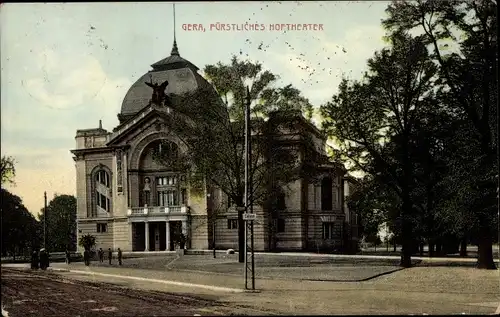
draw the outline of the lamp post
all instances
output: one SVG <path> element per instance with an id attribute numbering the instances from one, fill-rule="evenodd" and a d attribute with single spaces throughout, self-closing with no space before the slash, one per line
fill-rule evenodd
<path id="1" fill-rule="evenodd" d="M 47 213 L 47 194 L 45 190 L 44 195 L 44 234 L 43 245 L 47 252 L 47 220 L 48 222 Z"/>
<path id="2" fill-rule="evenodd" d="M 209 216 L 212 222 L 212 233 L 213 253 L 213 258 L 216 258 L 216 236 L 215 232 L 216 224 L 216 219 L 212 203 L 210 199 L 211 198 L 211 194 L 209 192 L 207 195 L 207 205 L 209 206 L 210 210 L 210 216 Z"/>
<path id="3" fill-rule="evenodd" d="M 497 133 L 497 169 L 497 240 L 498 254 L 497 253 L 498 260 L 498 265 L 500 270 L 500 136 L 499 138 L 500 132 L 500 106 L 497 99 L 497 127 L 496 125 Z"/>
<path id="4" fill-rule="evenodd" d="M 255 219 L 255 215 L 253 213 L 253 188 L 252 184 L 251 157 L 251 149 L 250 104 L 250 92 L 247 85 L 247 93 L 245 107 L 245 172 L 244 209 L 244 216 L 251 214 L 254 218 L 244 218 L 244 235 L 245 239 L 244 248 L 244 263 L 245 269 L 244 273 L 245 283 L 245 288 L 248 289 L 248 273 L 251 272 L 251 289 L 255 291 L 255 276 L 254 269 L 255 271 L 254 256 L 254 240 L 253 233 L 254 235 L 253 219 Z M 248 238 L 250 234 L 250 247 L 248 244 Z M 248 263 L 249 257 L 250 252 L 250 264 Z"/>

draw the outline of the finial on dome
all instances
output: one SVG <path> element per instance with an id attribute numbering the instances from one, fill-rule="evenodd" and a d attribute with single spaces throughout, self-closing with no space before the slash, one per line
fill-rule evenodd
<path id="1" fill-rule="evenodd" d="M 180 56 L 179 53 L 176 40 L 176 25 L 175 8 L 175 3 L 173 3 L 173 20 L 174 38 L 173 45 L 172 49 L 171 54 L 172 55 Z"/>
<path id="2" fill-rule="evenodd" d="M 180 56 L 177 45 L 175 38 L 174 39 L 173 45 L 172 49 L 171 54 L 172 55 Z"/>

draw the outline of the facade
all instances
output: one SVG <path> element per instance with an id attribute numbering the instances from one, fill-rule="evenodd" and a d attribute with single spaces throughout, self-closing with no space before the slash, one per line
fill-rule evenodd
<path id="1" fill-rule="evenodd" d="M 219 189 L 205 186 L 201 191 L 190 186 L 188 176 L 159 165 L 153 158 L 153 151 L 159 147 L 168 147 L 168 151 L 185 151 L 179 138 L 172 134 L 163 119 L 172 109 L 151 102 L 152 90 L 145 82 L 167 82 L 166 95 L 180 95 L 199 91 L 218 98 L 216 91 L 198 72 L 198 67 L 181 57 L 175 42 L 170 56 L 152 65 L 152 69 L 135 82 L 125 96 L 118 116 L 120 123 L 112 132 L 103 129 L 101 123 L 94 129 L 76 130 L 76 149 L 72 150 L 76 164 L 78 238 L 88 233 L 96 237 L 97 248 L 121 249 L 125 251 L 162 251 L 175 249 L 174 238 L 181 232 L 187 239 L 185 247 L 190 249 L 231 248 L 237 250 L 238 225 L 236 208 Z M 271 212 L 260 206 L 252 206 L 257 217 L 254 223 L 254 243 L 256 251 L 291 250 L 329 251 L 350 249 L 353 241 L 357 239 L 352 228 L 354 218 L 345 206 L 345 169 L 341 165 L 322 159 L 317 162 L 316 170 L 319 177 L 296 180 L 281 197 L 277 209 Z M 324 159 L 326 141 L 314 126 L 298 115 L 293 131 L 284 129 L 283 134 L 293 134 L 302 160 L 308 160 L 306 148 L 311 148 Z M 224 206 L 215 213 L 215 206 Z"/>

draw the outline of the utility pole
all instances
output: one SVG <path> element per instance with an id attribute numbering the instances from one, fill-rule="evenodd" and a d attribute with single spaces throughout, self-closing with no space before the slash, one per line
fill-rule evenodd
<path id="1" fill-rule="evenodd" d="M 48 222 L 47 215 L 47 194 L 45 190 L 44 195 L 44 234 L 43 245 L 47 252 L 47 220 Z"/>
<path id="2" fill-rule="evenodd" d="M 497 140 L 497 194 L 497 239 L 498 255 L 497 253 L 498 261 L 498 267 L 500 270 L 500 105 L 497 99 L 497 127 L 496 125 L 497 131 L 496 130 Z"/>
<path id="3" fill-rule="evenodd" d="M 251 289 L 255 291 L 254 255 L 253 219 L 255 219 L 255 215 L 253 212 L 253 201 L 249 198 L 253 196 L 251 183 L 251 140 L 250 117 L 250 93 L 247 85 L 247 93 L 245 107 L 245 195 L 244 199 L 245 207 L 245 211 L 243 217 L 245 224 L 245 230 L 244 234 L 245 238 L 245 246 L 244 250 L 245 258 L 244 262 L 245 270 L 244 276 L 245 278 L 245 288 L 248 289 L 248 273 L 251 273 Z M 250 236 L 250 246 L 248 239 Z"/>

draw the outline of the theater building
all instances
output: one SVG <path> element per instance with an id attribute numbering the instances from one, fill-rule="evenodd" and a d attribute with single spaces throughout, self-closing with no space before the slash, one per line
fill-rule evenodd
<path id="1" fill-rule="evenodd" d="M 178 246 L 173 242 L 180 232 L 187 238 L 186 249 L 208 249 L 214 246 L 219 249 L 233 248 L 237 250 L 238 225 L 236 208 L 218 188 L 205 188 L 201 191 L 192 189 L 187 176 L 159 165 L 153 158 L 151 150 L 160 146 L 167 147 L 169 151 L 184 151 L 180 141 L 168 131 L 168 127 L 162 119 L 172 109 L 151 104 L 152 90 L 145 82 L 161 83 L 168 79 L 166 94 L 180 95 L 197 91 L 218 96 L 212 85 L 199 74 L 196 66 L 180 56 L 175 40 L 170 56 L 153 64 L 151 69 L 134 83 L 124 97 L 118 117 L 119 125 L 112 131 L 104 130 L 100 122 L 97 128 L 76 130 L 76 149 L 72 150 L 76 167 L 77 215 L 78 239 L 85 234 L 96 236 L 96 248 L 130 251 L 158 251 L 173 250 Z M 356 239 L 353 228 L 357 226 L 355 218 L 345 205 L 346 170 L 339 164 L 328 162 L 325 151 L 326 141 L 315 127 L 300 115 L 297 131 L 283 131 L 283 133 L 293 133 L 307 141 L 325 159 L 317 164 L 319 179 L 301 179 L 291 184 L 281 200 L 278 209 L 272 216 L 259 206 L 253 206 L 257 216 L 255 222 L 255 251 L 285 250 L 334 251 L 347 251 Z M 215 205 L 224 207 L 211 217 L 211 213 L 215 213 Z"/>

